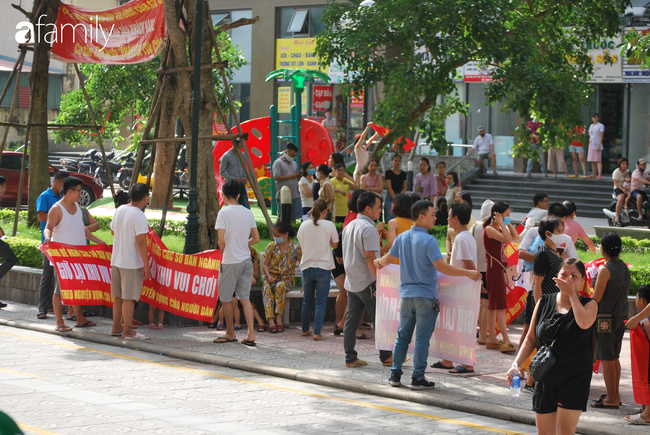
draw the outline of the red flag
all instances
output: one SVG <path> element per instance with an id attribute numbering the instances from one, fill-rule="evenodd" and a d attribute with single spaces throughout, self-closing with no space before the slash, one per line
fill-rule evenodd
<path id="1" fill-rule="evenodd" d="M 638 325 L 636 328 L 630 331 L 631 364 L 632 366 L 632 382 L 635 402 L 639 404 L 650 405 L 649 371 L 650 357 L 650 344 L 642 326 Z"/>

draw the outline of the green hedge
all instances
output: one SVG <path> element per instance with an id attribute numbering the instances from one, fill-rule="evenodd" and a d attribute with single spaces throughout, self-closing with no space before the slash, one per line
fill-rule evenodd
<path id="1" fill-rule="evenodd" d="M 632 253 L 639 253 L 643 254 L 647 253 L 650 248 L 650 240 L 646 239 L 640 240 L 629 237 L 621 237 L 622 243 L 623 252 Z M 575 244 L 577 250 L 588 250 L 586 243 L 582 239 L 578 239 Z M 597 237 L 589 237 L 595 243 L 596 247 L 600 247 L 600 239 Z"/>
<path id="2" fill-rule="evenodd" d="M 39 241 L 25 238 L 16 237 L 14 238 L 8 238 L 5 240 L 9 245 L 18 258 L 18 264 L 22 266 L 41 268 L 43 260 L 41 253 L 38 247 L 41 243 Z"/>

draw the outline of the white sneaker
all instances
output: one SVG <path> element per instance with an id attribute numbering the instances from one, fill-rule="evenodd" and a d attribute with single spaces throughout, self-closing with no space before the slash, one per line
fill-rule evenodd
<path id="1" fill-rule="evenodd" d="M 529 172 L 527 172 L 525 176 L 525 178 L 531 178 L 532 176 L 533 175 Z"/>

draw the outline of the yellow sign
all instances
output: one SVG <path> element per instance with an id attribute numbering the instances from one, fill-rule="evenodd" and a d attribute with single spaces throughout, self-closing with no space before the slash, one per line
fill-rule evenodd
<path id="1" fill-rule="evenodd" d="M 308 92 L 304 91 L 303 92 L 301 95 L 301 100 L 302 108 L 301 106 L 302 115 L 307 115 L 308 113 L 307 109 L 308 109 L 307 97 L 307 93 Z"/>
<path id="2" fill-rule="evenodd" d="M 287 38 L 276 40 L 276 69 L 309 69 L 320 70 L 325 73 L 329 72 L 326 67 L 320 68 L 318 60 L 314 52 L 316 45 L 316 38 Z"/>
<path id="3" fill-rule="evenodd" d="M 291 113 L 291 87 L 277 87 L 278 96 L 277 94 L 278 109 L 278 113 Z"/>

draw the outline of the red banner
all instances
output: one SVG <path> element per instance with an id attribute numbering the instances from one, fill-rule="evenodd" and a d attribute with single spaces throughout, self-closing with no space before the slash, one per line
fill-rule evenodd
<path id="1" fill-rule="evenodd" d="M 54 29 L 44 34 L 44 38 L 52 41 L 52 53 L 57 60 L 70 63 L 127 64 L 146 62 L 156 57 L 162 47 L 165 34 L 165 26 L 163 0 L 133 0 L 123 5 L 109 10 L 95 11 L 61 3 Z"/>
<path id="2" fill-rule="evenodd" d="M 635 402 L 638 404 L 650 405 L 649 371 L 648 362 L 650 358 L 650 345 L 642 325 L 640 325 L 630 331 L 631 365 L 632 363 L 632 383 Z"/>
<path id="3" fill-rule="evenodd" d="M 202 321 L 210 321 L 218 298 L 217 281 L 222 256 L 218 250 L 205 251 L 195 255 L 190 255 L 169 251 L 151 228 L 147 234 L 148 254 L 152 277 L 144 282 L 140 300 L 176 315 Z M 74 246 L 56 243 L 38 247 L 54 264 L 57 271 L 64 305 L 97 305 L 114 306 L 111 296 L 111 260 L 112 246 L 100 245 Z"/>

